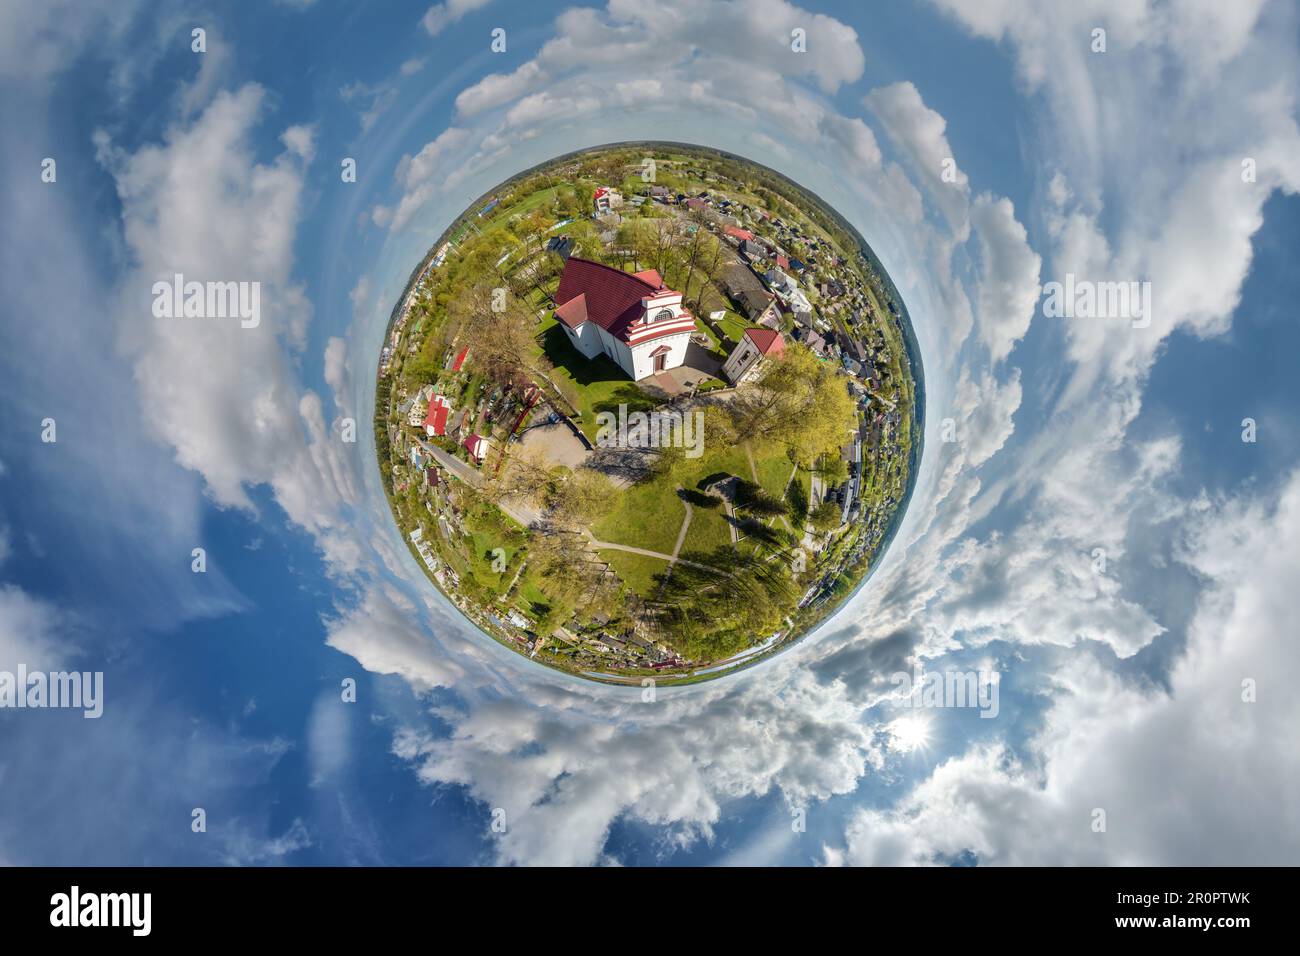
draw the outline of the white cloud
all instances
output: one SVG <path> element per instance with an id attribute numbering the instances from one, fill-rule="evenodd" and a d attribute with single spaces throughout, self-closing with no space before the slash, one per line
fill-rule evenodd
<path id="1" fill-rule="evenodd" d="M 976 295 L 979 335 L 994 362 L 1004 360 L 1028 329 L 1038 305 L 1041 258 L 1029 245 L 1025 228 L 1016 218 L 1013 204 L 1006 198 L 996 199 L 987 193 L 976 198 L 970 209 L 971 220 L 979 242 L 981 271 Z"/>
<path id="2" fill-rule="evenodd" d="M 672 114 L 672 104 L 681 103 L 733 117 L 739 113 L 772 122 L 772 129 L 791 141 L 830 138 L 840 150 L 835 162 L 865 189 L 902 205 L 916 197 L 909 184 L 882 168 L 874 134 L 858 119 L 839 116 L 799 83 L 810 82 L 822 93 L 832 93 L 861 76 L 865 62 L 854 31 L 839 21 L 780 0 L 740 3 L 721 0 L 692 4 L 689 17 L 677 3 L 612 1 L 607 9 L 569 8 L 556 18 L 556 33 L 531 60 L 506 73 L 489 75 L 456 96 L 457 124 L 480 118 L 476 152 L 461 151 L 468 143 L 439 143 L 443 136 L 466 131 L 454 126 L 425 147 L 450 166 L 435 178 L 418 166 L 413 175 L 404 158 L 397 171 L 400 199 L 371 208 L 371 221 L 396 233 L 439 193 L 463 190 L 465 179 L 545 129 L 592 127 L 603 117 L 642 109 Z M 654 62 L 653 76 L 628 79 L 628 62 Z M 791 31 L 797 27 L 807 31 L 808 53 L 791 50 Z"/>
<path id="3" fill-rule="evenodd" d="M 311 304 L 292 276 L 293 248 L 302 202 L 303 164 L 312 153 L 312 136 L 303 126 L 289 127 L 282 136 L 287 150 L 267 165 L 254 160 L 249 137 L 262 116 L 264 92 L 253 84 L 234 93 L 221 93 L 195 121 L 171 126 L 162 145 L 145 146 L 128 155 L 99 135 L 100 158 L 113 174 L 123 208 L 124 235 L 137 269 L 122 282 L 118 301 L 120 338 L 126 354 L 132 357 L 146 422 L 175 448 L 177 462 L 200 473 L 217 504 L 252 509 L 245 486 L 268 483 L 291 519 L 316 535 L 327 557 L 342 569 L 355 568 L 360 550 L 347 533 L 342 510 L 355 500 L 355 459 L 325 419 L 320 397 L 300 386 L 288 354 L 303 341 Z M 154 318 L 151 313 L 151 283 L 177 273 L 199 281 L 260 282 L 262 317 L 252 329 L 228 320 Z"/>
<path id="4" fill-rule="evenodd" d="M 442 686 L 452 686 L 466 677 L 466 668 L 452 656 L 445 653 L 442 644 L 434 640 L 422 625 L 416 606 L 396 589 L 388 586 L 373 586 L 365 590 L 357 604 L 327 622 L 327 643 L 332 647 L 359 660 L 367 670 L 377 673 L 399 675 L 420 691 Z"/>
<path id="5" fill-rule="evenodd" d="M 69 659 L 74 649 L 67 637 L 67 618 L 53 605 L 34 597 L 15 585 L 0 583 L 0 670 L 14 673 L 20 664 L 32 671 L 58 670 Z"/>
<path id="6" fill-rule="evenodd" d="M 950 228 L 960 241 L 964 241 L 968 228 L 969 200 L 970 191 L 968 177 L 956 165 L 955 155 L 945 136 L 947 122 L 940 114 L 926 106 L 914 84 L 906 81 L 873 90 L 864 98 L 891 138 L 903 152 L 916 176 L 942 211 Z"/>
<path id="7" fill-rule="evenodd" d="M 590 707 L 586 692 L 549 691 L 541 699 L 476 699 L 467 713 L 439 712 L 457 726 L 451 739 L 437 739 L 409 727 L 396 735 L 394 752 L 414 764 L 423 781 L 461 784 L 489 806 L 504 808 L 509 831 L 496 840 L 500 862 L 560 865 L 586 864 L 600 859 L 608 829 L 620 816 L 662 827 L 680 844 L 711 836 L 724 801 L 780 789 L 792 806 L 803 806 L 852 791 L 863 774 L 882 759 L 872 732 L 859 721 L 861 706 L 839 687 L 823 687 L 809 671 L 794 673 L 782 667 L 780 692 L 756 685 L 677 696 L 665 691 L 654 705 L 605 697 L 602 720 L 565 712 Z"/>
<path id="8" fill-rule="evenodd" d="M 437 3 L 428 8 L 421 19 L 421 24 L 430 36 L 436 36 L 452 25 L 458 22 L 470 13 L 487 6 L 492 0 L 445 0 L 445 2 Z"/>
<path id="9" fill-rule="evenodd" d="M 1051 703 L 1029 748 L 1033 766 L 999 746 L 980 746 L 942 765 L 891 811 L 859 811 L 848 828 L 844 846 L 828 847 L 828 861 L 883 865 L 938 862 L 971 850 L 985 864 L 1036 865 L 1286 865 L 1300 850 L 1287 793 L 1300 770 L 1300 758 L 1290 730 L 1300 718 L 1300 704 L 1288 690 L 1300 676 L 1292 646 L 1293 571 L 1300 559 L 1300 474 L 1292 474 L 1274 501 L 1233 501 L 1199 510 L 1178 556 L 1207 580 L 1188 631 L 1186 654 L 1174 663 L 1166 689 L 1124 679 L 1088 656 L 1073 657 L 1051 676 Z M 1095 809 L 1106 812 L 1106 833 L 1093 832 Z M 1242 700 L 1245 680 L 1255 681 L 1257 701 Z"/>
<path id="10" fill-rule="evenodd" d="M 369 132 L 382 115 L 389 110 L 396 101 L 399 91 L 398 87 L 391 83 L 368 84 L 357 81 L 345 85 L 339 89 L 339 93 L 344 102 L 360 109 L 359 118 L 362 134 Z M 408 75 L 403 71 L 402 76 Z"/>

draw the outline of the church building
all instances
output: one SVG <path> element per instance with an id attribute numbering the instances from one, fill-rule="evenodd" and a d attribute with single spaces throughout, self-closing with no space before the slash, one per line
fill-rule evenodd
<path id="1" fill-rule="evenodd" d="M 691 336 L 696 330 L 694 316 L 683 306 L 681 293 L 667 288 L 656 270 L 647 270 L 633 274 L 571 255 L 566 261 L 557 292 L 555 314 L 575 348 L 588 359 L 604 354 L 618 365 L 635 381 L 684 364 Z"/>

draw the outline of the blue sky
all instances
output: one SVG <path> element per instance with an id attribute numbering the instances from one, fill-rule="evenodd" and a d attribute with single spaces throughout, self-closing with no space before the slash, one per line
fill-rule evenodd
<path id="1" fill-rule="evenodd" d="M 3 189 L 0 480 L 0 668 L 103 670 L 105 714 L 0 711 L 0 863 L 690 863 L 1293 863 L 1297 857 L 1293 573 L 1300 550 L 1294 250 L 1300 237 L 1295 7 L 1253 1 L 1205 11 L 1156 2 L 879 4 L 621 2 L 593 5 L 486 3 L 285 3 L 13 3 L 0 12 Z M 657 696 L 572 681 L 499 650 L 432 590 L 395 534 L 368 449 L 372 375 L 384 324 L 411 268 L 454 215 L 500 180 L 561 152 L 623 139 L 671 139 L 724 147 L 780 170 L 823 196 L 867 237 L 907 301 L 926 363 L 926 452 L 913 502 L 884 564 L 852 604 L 797 649 L 734 677 Z M 153 319 L 148 284 L 175 271 L 261 281 L 264 322 L 254 331 Z M 889 675 L 914 668 L 1000 672 L 999 716 L 940 709 L 900 725 Z M 1044 316 L 1038 286 L 1065 277 L 1153 283 L 1152 323 Z M 339 441 L 339 419 L 364 423 L 355 446 Z M 809 53 L 789 50 L 793 28 L 806 30 Z M 357 160 L 357 183 L 340 181 L 342 158 Z M 58 442 L 40 442 L 42 419 L 56 419 Z M 192 548 L 206 549 L 208 572 L 191 572 Z M 344 678 L 358 681 L 356 704 L 339 699 Z M 206 29 L 207 52 L 191 52 L 192 28 Z M 207 811 L 207 833 L 190 831 L 193 808 Z M 43 158 L 57 160 L 57 182 L 40 181 Z M 494 28 L 506 30 L 506 52 L 489 51 Z M 1105 53 L 1090 50 L 1094 28 L 1108 31 Z M 951 156 L 958 181 L 937 174 Z"/>

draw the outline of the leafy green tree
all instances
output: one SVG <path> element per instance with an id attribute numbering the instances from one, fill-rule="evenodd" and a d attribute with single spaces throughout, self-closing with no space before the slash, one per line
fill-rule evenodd
<path id="1" fill-rule="evenodd" d="M 778 555 L 772 561 L 754 554 L 737 553 L 727 545 L 712 554 L 687 554 L 690 564 L 679 562 L 665 583 L 659 597 L 651 606 L 662 637 L 687 658 L 702 662 L 724 658 L 753 645 L 778 629 L 796 598 L 796 588 L 789 571 L 790 562 Z"/>
<path id="2" fill-rule="evenodd" d="M 849 464 L 840 454 L 824 454 L 819 458 L 815 469 L 828 484 L 835 485 L 842 483 L 849 478 Z"/>
<path id="3" fill-rule="evenodd" d="M 808 518 L 816 531 L 825 532 L 831 530 L 839 526 L 842 515 L 841 509 L 835 502 L 827 500 L 823 502 L 811 511 Z"/>
<path id="4" fill-rule="evenodd" d="M 823 455 L 838 454 L 857 421 L 856 408 L 843 381 L 830 365 L 818 361 L 811 351 L 796 343 L 789 343 L 779 359 L 770 360 L 752 387 L 739 390 L 727 407 L 732 432 L 736 440 L 761 439 L 784 445 L 797 463 L 807 466 Z"/>
<path id="5" fill-rule="evenodd" d="M 769 517 L 785 514 L 788 510 L 786 505 L 769 495 L 762 486 L 751 481 L 740 480 L 737 485 L 734 494 L 735 504 L 757 517 Z"/>

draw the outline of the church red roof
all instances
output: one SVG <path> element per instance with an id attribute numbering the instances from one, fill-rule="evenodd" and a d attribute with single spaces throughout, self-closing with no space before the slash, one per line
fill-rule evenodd
<path id="1" fill-rule="evenodd" d="M 614 335 L 619 335 L 642 314 L 641 299 L 662 292 L 662 280 L 656 285 L 644 277 L 650 273 L 632 274 L 594 262 L 571 256 L 566 262 L 555 297 L 557 304 L 556 315 L 573 329 L 589 320 Z"/>

